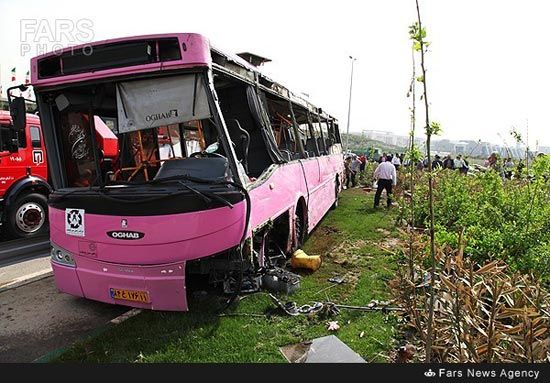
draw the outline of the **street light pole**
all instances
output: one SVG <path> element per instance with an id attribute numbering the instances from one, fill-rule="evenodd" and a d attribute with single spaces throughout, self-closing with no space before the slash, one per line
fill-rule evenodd
<path id="1" fill-rule="evenodd" d="M 347 128 L 346 141 L 346 145 L 345 152 L 349 151 L 349 135 L 350 121 L 351 109 L 352 91 L 353 81 L 354 63 L 357 59 L 349 55 L 349 57 L 351 60 L 351 74 L 350 83 L 349 100 L 348 109 Z"/>

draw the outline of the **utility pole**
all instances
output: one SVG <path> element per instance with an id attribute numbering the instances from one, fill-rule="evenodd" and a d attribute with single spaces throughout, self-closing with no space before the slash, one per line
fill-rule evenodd
<path id="1" fill-rule="evenodd" d="M 349 98 L 348 111 L 347 128 L 346 141 L 346 145 L 345 152 L 349 151 L 349 135 L 351 108 L 352 93 L 353 79 L 354 67 L 354 63 L 357 59 L 350 55 L 349 57 L 351 60 L 351 72 L 350 85 Z"/>

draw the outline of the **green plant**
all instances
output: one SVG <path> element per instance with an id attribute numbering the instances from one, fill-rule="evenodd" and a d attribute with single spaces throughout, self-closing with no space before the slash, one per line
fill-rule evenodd
<path id="1" fill-rule="evenodd" d="M 457 248 L 459 233 L 464 231 L 465 254 L 480 263 L 492 258 L 505 260 L 512 270 L 535 274 L 545 283 L 550 283 L 550 182 L 549 178 L 550 160 L 545 156 L 535 159 L 532 168 L 534 177 L 530 180 L 503 180 L 494 170 L 472 176 L 462 176 L 457 172 L 444 170 L 434 175 L 434 201 L 435 241 L 438 246 L 448 245 Z M 429 223 L 429 214 L 426 182 L 417 182 L 414 198 L 415 210 L 411 212 L 408 204 L 401 207 L 401 217 L 408 217 L 413 213 L 417 226 L 427 227 Z"/>

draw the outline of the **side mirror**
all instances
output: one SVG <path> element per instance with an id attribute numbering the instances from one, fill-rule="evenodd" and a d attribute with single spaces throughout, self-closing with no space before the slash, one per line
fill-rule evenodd
<path id="1" fill-rule="evenodd" d="M 25 99 L 22 97 L 16 97 L 11 100 L 9 105 L 10 113 L 12 120 L 13 129 L 18 132 L 24 131 L 26 124 L 26 110 Z"/>

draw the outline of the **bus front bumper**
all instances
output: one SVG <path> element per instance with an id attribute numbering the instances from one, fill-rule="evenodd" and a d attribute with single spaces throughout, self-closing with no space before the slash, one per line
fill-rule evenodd
<path id="1" fill-rule="evenodd" d="M 188 311 L 185 281 L 185 262 L 160 265 L 140 266 L 131 266 L 98 261 L 79 256 L 74 256 L 75 266 L 70 266 L 51 261 L 57 288 L 62 292 L 89 299 L 102 302 L 140 308 L 165 311 Z"/>

